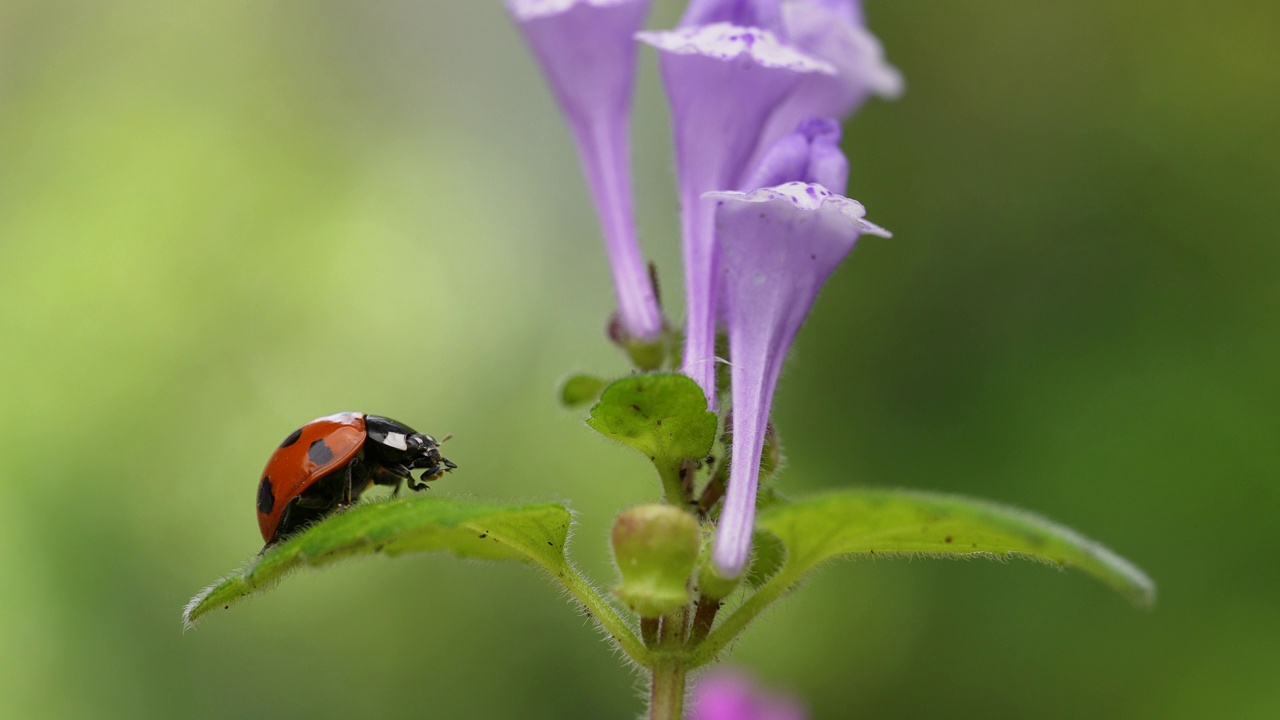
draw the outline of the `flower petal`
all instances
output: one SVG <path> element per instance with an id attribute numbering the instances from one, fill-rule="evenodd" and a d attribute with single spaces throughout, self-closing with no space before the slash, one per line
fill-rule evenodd
<path id="1" fill-rule="evenodd" d="M 747 27 L 755 27 L 777 33 L 782 31 L 780 0 L 691 0 L 678 26 L 686 27 L 724 22 Z"/>
<path id="2" fill-rule="evenodd" d="M 800 123 L 793 131 L 781 137 L 766 149 L 742 186 L 747 189 L 763 188 L 791 182 L 817 183 L 838 194 L 845 192 L 848 175 L 848 162 L 840 148 L 841 128 L 837 122 L 828 118 L 808 118 Z"/>
<path id="3" fill-rule="evenodd" d="M 713 567 L 722 577 L 735 578 L 743 571 L 751 544 L 760 460 L 774 392 L 785 355 L 825 281 L 854 246 L 860 234 L 890 235 L 882 228 L 865 220 L 864 206 L 815 184 L 790 183 L 748 192 L 713 192 L 704 196 L 717 202 L 716 213 L 717 244 L 719 249 L 721 302 L 727 322 L 731 356 L 734 449 L 729 481 L 712 554 Z"/>
<path id="4" fill-rule="evenodd" d="M 694 686 L 690 710 L 690 720 L 805 720 L 808 716 L 802 704 L 792 697 L 764 689 L 750 677 L 743 673 L 733 670 L 717 669 L 698 679 Z"/>
<path id="5" fill-rule="evenodd" d="M 631 184 L 629 118 L 636 63 L 634 35 L 642 26 L 650 4 L 649 0 L 513 0 L 507 5 L 542 67 L 571 128 L 605 236 L 619 306 L 618 321 L 628 339 L 649 340 L 658 336 L 664 327 L 661 313 L 636 236 Z"/>
<path id="6" fill-rule="evenodd" d="M 739 188 L 765 122 L 779 102 L 809 74 L 833 72 L 830 65 L 807 56 L 779 42 L 773 34 L 759 29 L 721 23 L 662 32 L 639 33 L 636 37 L 660 50 L 660 66 L 671 109 L 676 160 L 682 207 L 682 229 L 686 287 L 687 323 L 683 370 L 701 385 L 712 409 L 716 404 L 714 356 L 715 320 L 715 260 L 713 207 L 701 198 L 704 192 Z"/>
<path id="7" fill-rule="evenodd" d="M 836 69 L 835 75 L 809 76 L 778 109 L 764 134 L 765 142 L 787 132 L 808 115 L 842 119 L 854 112 L 873 94 L 892 99 L 902 94 L 904 85 L 901 73 L 886 61 L 882 44 L 865 26 L 860 4 L 838 0 L 793 0 L 782 5 L 782 22 L 789 43 L 805 53 L 829 63 Z"/>

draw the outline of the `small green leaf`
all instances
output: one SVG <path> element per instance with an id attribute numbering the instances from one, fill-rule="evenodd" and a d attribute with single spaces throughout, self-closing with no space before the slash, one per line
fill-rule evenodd
<path id="1" fill-rule="evenodd" d="M 899 490 L 859 489 L 842 491 L 769 508 L 760 514 L 757 527 L 774 535 L 786 546 L 787 555 L 782 574 L 794 580 L 828 559 L 843 556 L 922 556 L 951 558 L 984 557 L 1003 559 L 1011 557 L 1029 558 L 1060 567 L 1072 565 L 1104 582 L 1139 605 L 1150 606 L 1155 600 L 1155 585 L 1140 569 L 1103 546 L 1067 528 L 1030 513 L 992 503 L 949 495 Z"/>
<path id="2" fill-rule="evenodd" d="M 655 373 L 630 376 L 611 383 L 604 391 L 598 403 L 591 408 L 588 424 L 600 433 L 633 447 L 655 460 L 663 458 L 676 463 L 689 458 L 703 458 L 711 449 L 717 426 L 716 415 L 708 411 L 705 397 L 697 383 L 685 375 L 672 373 Z"/>
<path id="3" fill-rule="evenodd" d="M 364 504 L 326 519 L 253 559 L 242 569 L 226 577 L 195 596 L 183 611 L 184 626 L 189 627 L 210 611 L 228 606 L 254 593 L 265 589 L 290 572 L 303 566 L 320 567 L 345 558 L 379 552 L 391 556 L 414 552 L 449 551 L 461 557 L 523 561 L 541 566 L 566 583 L 565 576 L 572 573 L 565 556 L 565 544 L 570 525 L 570 512 L 560 505 L 548 504 L 505 507 L 432 497 L 415 497 L 402 500 Z"/>
<path id="4" fill-rule="evenodd" d="M 575 374 L 568 377 L 563 383 L 560 390 L 560 401 L 563 406 L 570 409 L 582 407 L 596 400 L 607 383 L 604 379 L 586 374 Z"/>

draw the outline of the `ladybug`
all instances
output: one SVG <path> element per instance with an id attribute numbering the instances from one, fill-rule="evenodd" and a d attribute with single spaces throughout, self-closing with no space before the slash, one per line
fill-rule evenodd
<path id="1" fill-rule="evenodd" d="M 258 486 L 256 507 L 259 527 L 266 543 L 263 550 L 305 526 L 321 519 L 338 509 L 348 507 L 371 485 L 393 486 L 397 495 L 402 479 L 414 491 L 426 489 L 426 482 L 437 479 L 457 465 L 440 455 L 438 441 L 390 418 L 354 412 L 344 412 L 316 419 L 295 430 L 284 440 L 268 461 Z M 411 473 L 418 468 L 423 470 L 420 481 L 415 481 Z"/>

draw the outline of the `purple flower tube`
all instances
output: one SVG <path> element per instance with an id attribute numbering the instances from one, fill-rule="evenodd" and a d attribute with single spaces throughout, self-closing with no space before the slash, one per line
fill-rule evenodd
<path id="1" fill-rule="evenodd" d="M 711 192 L 705 196 L 716 203 L 715 214 L 720 260 L 720 296 L 727 323 L 731 357 L 734 448 L 727 490 L 712 553 L 713 568 L 721 577 L 736 578 L 742 573 L 751 547 L 760 459 L 773 396 L 785 356 L 823 284 L 864 233 L 890 237 L 887 231 L 865 220 L 864 206 L 815 184 L 794 182 L 750 192 Z"/>
<path id="2" fill-rule="evenodd" d="M 636 238 L 631 181 L 629 137 L 630 110 L 636 63 L 635 33 L 641 29 L 649 8 L 650 0 L 510 0 L 507 5 L 543 70 L 570 126 L 602 227 L 618 301 L 618 321 L 627 340 L 650 341 L 663 331 L 663 317 Z"/>
<path id="3" fill-rule="evenodd" d="M 686 338 L 682 370 L 700 384 L 711 408 L 716 406 L 715 369 L 714 365 L 716 256 L 713 203 L 702 198 L 705 192 L 740 188 L 747 165 L 756 148 L 763 126 L 777 104 L 809 74 L 831 72 L 831 68 L 781 43 L 769 31 L 717 22 L 665 32 L 639 33 L 636 37 L 660 50 L 660 67 L 671 109 L 681 207 L 687 311 Z"/>

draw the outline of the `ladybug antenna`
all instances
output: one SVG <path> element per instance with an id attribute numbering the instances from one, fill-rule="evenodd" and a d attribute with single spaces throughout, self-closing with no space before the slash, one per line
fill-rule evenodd
<path id="1" fill-rule="evenodd" d="M 442 444 L 448 441 L 454 437 L 452 433 L 445 434 L 439 441 L 438 439 L 438 444 Z"/>

